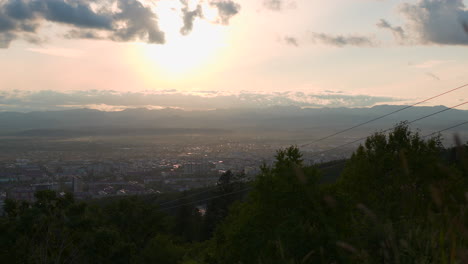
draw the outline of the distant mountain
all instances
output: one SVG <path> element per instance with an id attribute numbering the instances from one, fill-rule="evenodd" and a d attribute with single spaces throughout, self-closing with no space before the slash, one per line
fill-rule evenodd
<path id="1" fill-rule="evenodd" d="M 138 109 L 131 109 L 115 112 L 108 112 L 86 109 L 22 113 L 14 112 L 0 112 L 0 134 L 5 135 L 31 136 L 58 135 L 100 135 L 162 133 L 174 133 L 197 132 L 204 133 L 234 131 L 301 131 L 320 130 L 333 131 L 355 125 L 402 108 L 405 106 L 383 105 L 370 108 L 304 108 L 279 106 L 275 107 L 252 109 L 226 109 L 203 111 L 187 111 L 176 109 L 149 110 L 144 108 Z M 404 120 L 412 120 L 447 108 L 443 106 L 433 107 L 414 107 L 397 113 L 361 128 L 367 131 L 386 128 Z M 440 129 L 464 121 L 468 121 L 468 111 L 456 110 L 450 110 L 419 122 L 413 126 L 427 129 Z"/>
<path id="2" fill-rule="evenodd" d="M 32 129 L 13 132 L 0 133 L 0 136 L 32 137 L 63 137 L 67 138 L 72 137 L 99 136 L 128 136 L 137 135 L 141 136 L 148 135 L 187 135 L 202 134 L 206 135 L 213 134 L 225 134 L 230 132 L 228 130 L 216 129 L 178 128 L 135 128 L 137 129 L 120 127 L 107 128 L 99 127 L 90 127 L 90 128 L 62 129 Z"/>

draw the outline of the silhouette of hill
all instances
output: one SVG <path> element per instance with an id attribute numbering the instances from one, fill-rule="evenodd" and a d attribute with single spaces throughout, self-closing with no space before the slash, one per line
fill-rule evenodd
<path id="1" fill-rule="evenodd" d="M 272 130 L 287 132 L 316 131 L 334 131 L 360 123 L 401 108 L 403 106 L 383 105 L 370 108 L 302 108 L 291 106 L 278 106 L 266 108 L 250 109 L 224 109 L 204 111 L 187 111 L 171 108 L 152 110 L 142 108 L 111 112 L 86 109 L 21 113 L 15 112 L 0 112 L 0 121 L 2 127 L 0 131 L 1 135 L 38 136 L 112 135 L 120 134 L 129 135 L 135 134 L 184 133 L 222 133 L 233 130 L 240 131 L 255 131 L 259 132 Z M 446 106 L 437 106 L 433 107 L 414 107 L 369 124 L 362 128 L 366 131 L 386 128 L 400 121 L 411 120 L 442 110 Z M 418 128 L 437 129 L 465 120 L 468 115 L 468 111 L 456 110 L 451 110 L 418 122 Z"/>

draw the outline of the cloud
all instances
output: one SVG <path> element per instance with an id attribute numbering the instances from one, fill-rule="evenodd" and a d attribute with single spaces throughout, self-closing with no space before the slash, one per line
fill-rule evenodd
<path id="1" fill-rule="evenodd" d="M 201 5 L 197 5 L 196 9 L 191 11 L 189 9 L 189 4 L 187 0 L 180 0 L 183 5 L 182 11 L 183 17 L 183 26 L 180 31 L 182 35 L 186 35 L 190 33 L 192 31 L 195 18 L 199 17 L 201 18 L 203 17 L 203 13 Z"/>
<path id="2" fill-rule="evenodd" d="M 150 6 L 143 4 L 150 2 L 145 0 L 0 0 L 0 48 L 8 48 L 15 39 L 22 39 L 31 43 L 39 43 L 44 41 L 39 36 L 39 30 L 46 22 L 68 26 L 69 30 L 63 37 L 70 39 L 104 39 L 123 42 L 138 41 L 155 44 L 165 44 L 165 34 L 159 27 L 157 15 Z M 231 18 L 240 12 L 240 5 L 231 0 L 213 0 L 208 2 L 218 10 L 218 23 L 228 25 Z M 180 0 L 184 6 L 181 11 L 182 15 L 183 25 L 180 31 L 183 36 L 192 32 L 194 20 L 198 17 L 203 19 L 203 11 L 200 3 L 195 10 L 189 10 L 188 0 Z M 151 5 L 157 5 L 157 1 L 151 1 Z"/>
<path id="3" fill-rule="evenodd" d="M 312 40 L 315 42 L 319 42 L 328 45 L 340 47 L 347 46 L 365 46 L 370 47 L 375 46 L 378 44 L 370 37 L 359 35 L 350 35 L 346 36 L 340 35 L 334 35 L 322 33 L 318 33 L 312 32 Z"/>
<path id="4" fill-rule="evenodd" d="M 219 21 L 221 24 L 228 25 L 231 18 L 240 12 L 240 10 L 241 6 L 233 1 L 229 0 L 219 0 L 215 1 L 212 1 L 210 4 L 218 9 L 219 17 Z"/>
<path id="5" fill-rule="evenodd" d="M 0 48 L 8 48 L 11 42 L 15 39 L 16 39 L 16 35 L 10 32 L 1 33 L 0 31 Z M 1 20 L 0 22 L 1 24 Z"/>
<path id="6" fill-rule="evenodd" d="M 171 107 L 187 109 L 197 109 L 250 108 L 277 106 L 320 107 L 369 107 L 378 104 L 400 101 L 398 98 L 364 95 L 356 95 L 332 92 L 320 92 L 316 93 L 303 91 L 269 92 L 241 91 L 243 92 L 202 91 L 184 92 L 175 90 L 143 92 L 118 92 L 109 90 L 105 91 L 96 90 L 64 92 L 46 90 L 42 91 L 0 91 L 0 111 L 19 111 L 56 110 L 96 106 L 121 109 L 147 107 L 151 108 L 166 107 Z"/>
<path id="7" fill-rule="evenodd" d="M 466 31 L 466 26 L 468 22 L 468 10 L 465 6 L 463 0 L 420 0 L 415 3 L 404 3 L 399 6 L 399 11 L 406 20 L 405 28 L 411 35 L 412 40 L 418 44 L 458 45 L 468 45 L 468 35 Z"/>
<path id="8" fill-rule="evenodd" d="M 291 0 L 263 0 L 263 6 L 266 8 L 270 10 L 277 11 L 281 11 L 287 8 L 296 8 L 297 5 L 295 1 Z"/>
<path id="9" fill-rule="evenodd" d="M 105 39 L 105 36 L 104 36 L 98 32 L 92 31 L 93 30 L 77 29 L 71 29 L 73 30 L 69 30 L 68 33 L 67 33 L 63 36 L 68 39 L 94 39 L 96 40 Z"/>
<path id="10" fill-rule="evenodd" d="M 285 36 L 284 38 L 284 42 L 289 45 L 291 45 L 297 47 L 299 46 L 298 40 L 294 37 L 289 36 Z"/>
<path id="11" fill-rule="evenodd" d="M 266 8 L 271 10 L 278 11 L 282 10 L 283 6 L 283 1 L 281 0 L 264 0 L 263 4 Z"/>
<path id="12" fill-rule="evenodd" d="M 112 29 L 113 19 L 111 13 L 97 12 L 93 11 L 90 5 L 82 1 L 47 0 L 37 1 L 17 0 L 13 2 L 19 3 L 12 9 L 16 12 L 26 15 L 17 17 L 17 19 L 25 18 L 26 19 L 37 18 L 41 17 L 49 21 L 72 25 L 77 27 L 101 29 L 105 29 L 109 30 Z M 9 15 L 12 15 L 11 11 Z"/>
<path id="13" fill-rule="evenodd" d="M 409 65 L 415 68 L 432 68 L 442 64 L 453 62 L 450 60 L 429 60 L 420 63 L 414 64 L 410 63 Z"/>
<path id="14" fill-rule="evenodd" d="M 94 0 L 84 1 L 54 0 L 5 0 L 0 3 L 0 47 L 7 48 L 13 40 L 20 38 L 27 40 L 29 39 L 34 40 L 29 36 L 36 34 L 41 25 L 47 21 L 72 27 L 72 30 L 65 36 L 69 38 L 87 38 L 98 39 L 103 38 L 118 41 L 143 41 L 149 43 L 163 44 L 165 41 L 164 33 L 159 29 L 158 24 L 157 16 L 150 7 L 145 6 L 140 2 L 136 0 Z M 116 11 L 106 7 L 98 8 L 93 7 L 99 4 L 110 7 L 115 3 L 117 7 Z"/>
<path id="15" fill-rule="evenodd" d="M 82 56 L 83 52 L 79 50 L 72 49 L 56 48 L 52 48 L 48 47 L 50 48 L 29 48 L 26 50 L 33 52 L 47 55 L 54 56 L 70 58 L 76 58 Z"/>
<path id="16" fill-rule="evenodd" d="M 112 39 L 123 41 L 127 41 L 142 40 L 150 43 L 163 44 L 165 41 L 165 36 L 158 26 L 157 15 L 148 7 L 143 6 L 138 0 L 118 0 L 118 6 L 121 11 L 114 14 L 114 19 L 118 22 L 124 24 L 121 26 L 116 28 L 112 37 Z"/>
<path id="17" fill-rule="evenodd" d="M 426 75 L 430 77 L 435 80 L 440 81 L 440 78 L 436 75 L 430 72 L 426 72 Z"/>
<path id="18" fill-rule="evenodd" d="M 405 32 L 402 27 L 398 26 L 394 27 L 384 19 L 380 19 L 376 26 L 380 28 L 389 30 L 393 35 L 396 40 L 400 43 L 403 43 L 406 38 Z"/>

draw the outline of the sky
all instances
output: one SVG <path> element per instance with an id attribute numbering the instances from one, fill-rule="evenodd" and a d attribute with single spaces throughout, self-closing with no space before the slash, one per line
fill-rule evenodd
<path id="1" fill-rule="evenodd" d="M 265 107 L 275 105 L 293 105 L 303 107 L 369 107 L 380 104 L 409 104 L 468 83 L 468 1 L 459 0 L 161 0 L 0 0 L 0 111 L 21 111 L 56 110 L 86 107 L 110 111 L 124 109 L 129 107 L 203 109 L 234 107 Z M 453 106 L 468 101 L 468 87 L 431 101 L 425 105 Z M 468 109 L 468 104 L 459 108 Z"/>

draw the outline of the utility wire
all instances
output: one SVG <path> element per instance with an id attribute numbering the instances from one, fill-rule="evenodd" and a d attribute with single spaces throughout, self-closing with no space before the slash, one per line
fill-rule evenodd
<path id="1" fill-rule="evenodd" d="M 422 137 L 425 138 L 426 138 L 440 133 L 455 128 L 459 127 L 463 125 L 468 124 L 468 121 L 466 121 L 461 123 L 460 123 L 456 125 L 446 128 L 443 129 L 424 136 Z M 338 161 L 337 162 L 328 166 L 324 167 L 318 167 L 318 169 L 322 170 L 333 167 L 337 166 L 337 165 L 347 161 L 346 159 Z M 354 143 L 356 142 L 352 142 L 350 143 Z M 361 139 L 360 139 L 358 140 L 363 140 Z"/>
<path id="2" fill-rule="evenodd" d="M 455 106 L 444 109 L 429 115 L 425 116 L 421 118 L 416 119 L 410 122 L 411 123 L 413 123 L 421 120 L 438 114 L 446 111 L 451 110 L 463 105 L 468 104 L 468 100 L 467 102 L 462 103 Z"/>
<path id="3" fill-rule="evenodd" d="M 168 210 L 184 206 L 212 200 L 214 199 L 223 197 L 243 192 L 247 191 L 252 189 L 252 187 L 248 187 L 237 191 L 235 191 L 224 194 L 211 197 L 186 203 L 159 209 L 162 210 Z M 462 105 L 467 104 L 467 102 L 430 114 L 414 120 L 407 123 L 410 124 L 424 119 L 438 114 L 455 108 Z M 468 121 L 452 126 L 424 136 L 424 138 L 458 127 L 463 125 L 468 124 Z M 350 144 L 352 144 L 367 138 L 368 136 L 361 138 L 356 140 L 336 147 L 325 151 L 320 153 L 314 156 L 320 155 L 326 152 L 334 150 Z M 164 203 L 165 204 L 171 203 L 186 198 L 207 192 L 207 190 L 190 196 L 188 196 L 168 202 Z M 382 132 L 386 132 L 394 128 L 390 128 Z M 333 166 L 328 166 L 324 168 L 332 167 Z"/>
<path id="4" fill-rule="evenodd" d="M 446 111 L 451 110 L 455 108 L 463 105 L 468 104 L 468 100 L 467 102 L 462 103 L 436 112 L 408 122 L 408 124 L 411 124 L 424 119 L 441 113 Z M 366 136 L 350 142 L 340 145 L 331 149 L 326 150 L 316 154 L 308 158 L 313 158 L 321 155 L 328 152 L 335 150 L 354 143 L 361 141 L 368 138 L 368 136 Z M 395 128 L 392 127 L 381 132 L 384 133 L 389 131 Z"/>
<path id="5" fill-rule="evenodd" d="M 203 191 L 185 196 L 159 204 L 159 205 L 163 205 L 170 204 L 177 201 L 192 197 L 207 193 L 214 191 L 223 186 L 218 184 L 216 186 L 212 187 L 209 188 Z M 240 183 L 242 181 L 233 181 L 227 184 L 228 186 L 236 183 Z"/>
<path id="6" fill-rule="evenodd" d="M 467 84 L 460 86 L 442 93 L 426 99 L 413 104 L 402 108 L 383 115 L 362 123 L 356 125 L 351 127 L 332 134 L 316 140 L 312 142 L 301 145 L 300 147 L 304 147 L 324 140 L 335 136 L 351 130 L 370 123 L 381 119 L 396 113 L 400 112 L 418 105 L 429 101 L 436 98 L 447 94 L 466 87 L 468 86 L 468 84 Z"/>
<path id="7" fill-rule="evenodd" d="M 429 101 L 436 98 L 466 87 L 468 86 L 468 82 L 467 84 L 460 86 L 437 95 L 431 97 L 413 104 L 391 112 L 375 118 L 351 127 L 321 138 L 309 143 L 301 145 L 300 147 L 304 147 L 324 140 L 335 136 L 351 130 L 370 123 L 381 119 L 396 113 L 400 112 L 418 105 Z M 219 186 L 214 187 L 204 191 L 176 199 L 166 202 L 159 204 L 164 205 L 179 201 L 187 198 L 196 196 L 216 190 Z M 317 156 L 330 151 L 352 144 L 367 138 L 365 137 L 339 146 L 325 151 L 316 155 L 312 156 L 313 157 Z M 412 123 L 437 114 L 451 109 L 450 107 L 441 111 L 437 112 L 425 117 L 415 120 L 409 123 Z M 465 104 L 464 103 L 458 106 Z M 385 132 L 389 130 L 385 130 Z"/>
<path id="8" fill-rule="evenodd" d="M 214 199 L 223 197 L 239 193 L 247 191 L 252 189 L 252 187 L 248 187 L 240 190 L 227 193 L 220 195 L 215 196 L 208 198 L 194 201 L 169 207 L 159 209 L 162 210 L 167 210 L 177 208 L 182 206 L 194 204 L 202 202 L 209 201 Z"/>
<path id="9" fill-rule="evenodd" d="M 436 134 L 438 134 L 445 131 L 458 127 L 463 125 L 468 124 L 468 121 L 465 121 L 465 122 L 449 127 L 442 130 L 440 130 L 436 132 L 423 136 L 424 138 L 432 136 Z"/>
<path id="10" fill-rule="evenodd" d="M 169 201 L 161 203 L 160 205 L 164 205 L 174 203 L 172 202 L 177 202 L 177 201 L 192 197 L 196 196 L 213 191 L 219 188 L 218 184 L 217 186 L 213 187 L 203 191 L 189 195 L 179 198 Z"/>

